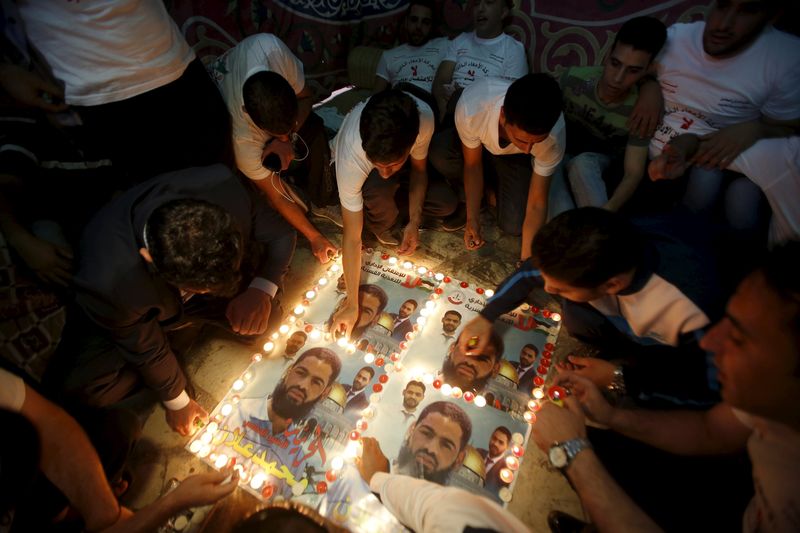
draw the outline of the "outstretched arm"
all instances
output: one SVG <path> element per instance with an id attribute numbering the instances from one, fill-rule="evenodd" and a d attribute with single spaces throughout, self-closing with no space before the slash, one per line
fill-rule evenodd
<path id="1" fill-rule="evenodd" d="M 592 449 L 582 449 L 563 472 L 569 479 L 578 494 L 592 521 L 601 532 L 641 532 L 660 531 L 659 527 L 639 508 L 613 479 L 604 467 Z M 537 419 L 532 430 L 534 440 L 539 448 L 546 453 L 554 443 L 586 437 L 585 425 L 581 405 L 573 397 L 566 397 L 563 408 L 547 402 L 537 414 Z"/>

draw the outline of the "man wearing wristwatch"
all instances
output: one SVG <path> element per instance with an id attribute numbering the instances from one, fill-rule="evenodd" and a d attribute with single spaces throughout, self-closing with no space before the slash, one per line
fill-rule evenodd
<path id="1" fill-rule="evenodd" d="M 550 461 L 567 475 L 598 531 L 631 531 L 674 530 L 676 525 L 666 523 L 669 516 L 686 511 L 686 503 L 699 484 L 699 513 L 677 524 L 681 530 L 726 531 L 741 527 L 744 532 L 767 531 L 798 531 L 800 519 L 800 418 L 796 407 L 800 398 L 800 285 L 796 273 L 800 267 L 800 243 L 795 241 L 773 250 L 759 268 L 744 279 L 728 303 L 725 315 L 702 339 L 701 346 L 713 353 L 722 388 L 722 402 L 707 410 L 680 410 L 660 411 L 612 407 L 591 381 L 571 371 L 560 372 L 554 383 L 572 392 L 564 400 L 564 409 L 548 402 L 539 412 L 531 433 L 539 448 L 549 452 Z M 693 463 L 694 471 L 669 487 L 657 507 L 646 508 L 652 519 L 641 509 L 641 494 L 634 488 L 626 487 L 634 502 L 611 476 L 591 447 L 582 446 L 587 434 L 585 419 L 662 451 L 661 461 L 670 461 L 670 455 L 701 456 L 702 461 Z M 714 457 L 746 450 L 752 464 L 752 483 L 749 503 L 735 501 L 733 488 L 703 474 L 698 468 Z M 652 465 L 644 464 L 640 455 L 627 458 L 649 474 L 642 488 L 650 492 L 670 482 L 663 473 L 653 475 Z"/>

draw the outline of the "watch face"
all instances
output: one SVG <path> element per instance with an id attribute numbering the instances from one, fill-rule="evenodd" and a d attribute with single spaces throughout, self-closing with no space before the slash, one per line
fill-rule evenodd
<path id="1" fill-rule="evenodd" d="M 564 449 L 560 446 L 552 446 L 549 451 L 549 459 L 552 465 L 557 468 L 561 468 L 565 466 L 568 462 L 568 458 L 566 453 Z"/>

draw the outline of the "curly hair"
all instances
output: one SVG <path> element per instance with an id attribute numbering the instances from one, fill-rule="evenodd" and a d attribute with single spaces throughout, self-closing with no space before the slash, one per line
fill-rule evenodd
<path id="1" fill-rule="evenodd" d="M 183 290 L 208 291 L 221 296 L 231 296 L 238 290 L 241 280 L 240 266 L 243 258 L 243 236 L 230 214 L 220 207 L 202 200 L 190 199 L 181 199 L 168 202 L 155 209 L 148 218 L 145 229 L 146 246 L 155 267 L 166 281 Z"/>

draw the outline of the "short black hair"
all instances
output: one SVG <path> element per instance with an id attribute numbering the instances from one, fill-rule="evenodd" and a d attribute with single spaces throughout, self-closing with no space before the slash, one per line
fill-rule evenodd
<path id="1" fill-rule="evenodd" d="M 541 228 L 534 238 L 532 260 L 533 264 L 544 273 L 575 287 L 596 288 L 614 276 L 627 272 L 637 267 L 641 260 L 643 247 L 640 234 L 633 225 L 620 215 L 598 207 L 585 207 L 567 211 L 557 216 Z"/>
<path id="2" fill-rule="evenodd" d="M 410 0 L 406 12 L 406 17 L 410 12 L 411 8 L 414 6 L 420 6 L 429 9 L 431 12 L 433 21 L 435 24 L 437 13 L 434 0 Z"/>
<path id="3" fill-rule="evenodd" d="M 332 372 L 327 384 L 328 386 L 337 379 L 341 370 L 341 361 L 338 355 L 330 349 L 319 347 L 315 347 L 307 350 L 300 355 L 290 368 L 294 368 L 304 360 L 309 357 L 314 357 L 328 364 L 331 368 Z"/>
<path id="4" fill-rule="evenodd" d="M 405 304 L 406 303 L 412 303 L 415 309 L 418 308 L 418 304 L 419 305 L 417 301 L 413 299 L 409 299 L 405 301 L 401 305 L 401 306 Z"/>
<path id="5" fill-rule="evenodd" d="M 414 380 L 410 380 L 405 386 L 403 390 L 404 392 L 408 387 L 413 386 L 420 387 L 424 395 L 426 391 L 426 387 L 424 383 L 422 381 Z"/>
<path id="6" fill-rule="evenodd" d="M 298 113 L 298 103 L 296 95 L 288 81 L 279 74 L 271 71 L 260 71 L 250 76 L 245 82 L 242 90 L 245 109 L 256 126 L 270 133 L 281 135 L 291 132 L 295 126 Z"/>
<path id="7" fill-rule="evenodd" d="M 362 293 L 371 295 L 375 297 L 379 300 L 379 308 L 376 313 L 377 316 L 384 311 L 386 306 L 388 303 L 388 296 L 384 290 L 380 286 L 372 284 L 360 284 L 358 291 L 360 295 Z"/>
<path id="8" fill-rule="evenodd" d="M 471 420 L 465 411 L 459 406 L 453 403 L 446 401 L 437 401 L 430 404 L 423 409 L 418 418 L 417 427 L 430 413 L 438 413 L 453 420 L 460 426 L 462 433 L 459 451 L 463 450 L 471 438 L 472 430 L 472 424 Z"/>
<path id="9" fill-rule="evenodd" d="M 361 113 L 359 128 L 362 141 L 362 147 L 371 162 L 384 164 L 395 162 L 404 157 L 414 144 L 419 133 L 420 121 L 417 105 L 409 95 L 397 89 L 388 89 L 374 95 L 368 100 Z"/>
<path id="10" fill-rule="evenodd" d="M 522 347 L 521 351 L 525 349 L 532 349 L 538 356 L 539 350 L 534 344 L 528 343 Z"/>
<path id="11" fill-rule="evenodd" d="M 297 335 L 299 335 L 303 337 L 305 339 L 307 339 L 308 336 L 306 332 L 302 330 L 296 330 L 288 337 L 291 337 Z"/>
<path id="12" fill-rule="evenodd" d="M 544 73 L 532 73 L 519 78 L 510 85 L 504 98 L 503 109 L 506 121 L 530 134 L 537 135 L 548 134 L 553 128 L 562 112 L 562 95 L 560 87 L 554 78 Z"/>
<path id="13" fill-rule="evenodd" d="M 455 310 L 451 310 L 453 309 L 446 311 L 443 316 L 443 317 L 448 315 L 449 314 L 456 315 L 459 319 L 460 320 L 463 318 L 461 313 Z"/>
<path id="14" fill-rule="evenodd" d="M 800 342 L 800 277 L 798 273 L 800 269 L 800 241 L 795 241 L 786 242 L 774 248 L 764 256 L 756 271 L 762 274 L 766 282 L 780 298 L 790 304 L 794 304 L 795 315 L 792 320 L 793 334 Z"/>
<path id="15" fill-rule="evenodd" d="M 507 437 L 507 442 L 510 442 L 511 438 L 512 435 L 510 429 L 505 426 L 500 426 L 496 427 L 492 433 L 493 434 L 497 432 L 499 432 L 503 434 Z"/>
<path id="16" fill-rule="evenodd" d="M 629 45 L 636 50 L 644 51 L 650 54 L 651 61 L 658 55 L 666 40 L 667 36 L 666 27 L 663 22 L 658 19 L 653 17 L 642 16 L 632 18 L 625 22 L 617 33 L 611 49 L 612 51 L 618 43 Z"/>
<path id="17" fill-rule="evenodd" d="M 356 374 L 356 375 L 362 371 L 363 370 L 367 370 L 370 375 L 370 380 L 375 374 L 375 370 L 370 366 L 364 366 L 360 368 Z"/>
<path id="18" fill-rule="evenodd" d="M 209 290 L 215 294 L 230 297 L 238 291 L 241 280 L 240 267 L 244 251 L 243 238 L 241 231 L 230 214 L 221 207 L 203 200 L 193 199 L 177 199 L 165 203 L 154 210 L 148 218 L 145 227 L 145 245 L 159 274 L 169 283 L 179 288 L 193 290 Z"/>

